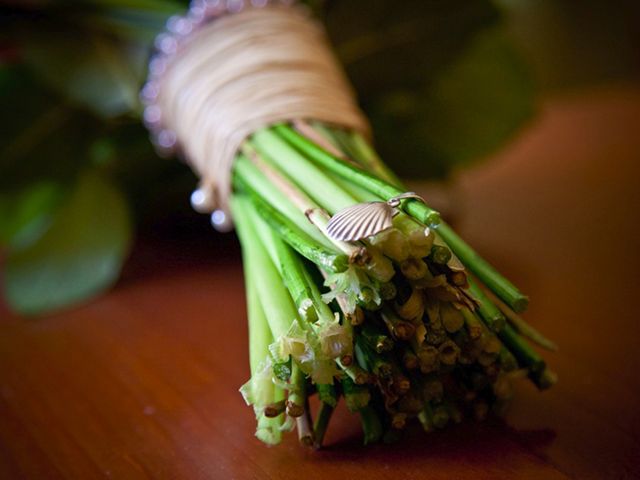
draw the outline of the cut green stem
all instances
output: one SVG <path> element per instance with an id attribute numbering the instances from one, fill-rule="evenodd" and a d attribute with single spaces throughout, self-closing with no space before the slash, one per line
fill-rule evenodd
<path id="1" fill-rule="evenodd" d="M 463 307 L 460 311 L 463 315 L 469 336 L 472 339 L 479 339 L 484 329 L 479 319 L 473 311 L 466 307 Z"/>
<path id="2" fill-rule="evenodd" d="M 368 405 L 371 398 L 369 389 L 365 386 L 356 384 L 349 378 L 343 378 L 341 382 L 346 405 L 350 412 L 355 412 Z"/>
<path id="3" fill-rule="evenodd" d="M 381 439 L 383 432 L 382 424 L 378 415 L 374 409 L 370 406 L 367 406 L 360 409 L 359 412 L 364 436 L 363 441 L 365 445 L 377 442 Z"/>
<path id="4" fill-rule="evenodd" d="M 332 214 L 343 208 L 357 203 L 354 198 L 336 186 L 334 181 L 304 155 L 299 152 L 283 139 L 278 136 L 273 129 L 262 129 L 254 134 L 251 138 L 250 144 L 257 150 L 264 159 L 290 178 L 310 197 L 319 205 Z"/>
<path id="5" fill-rule="evenodd" d="M 468 277 L 467 279 L 469 286 L 469 292 L 478 302 L 478 313 L 487 326 L 494 332 L 498 332 L 504 328 L 506 322 L 505 317 L 478 285 L 473 278 Z"/>
<path id="6" fill-rule="evenodd" d="M 388 183 L 374 175 L 344 161 L 332 155 L 316 145 L 311 141 L 287 125 L 278 125 L 271 128 L 274 132 L 294 147 L 305 154 L 316 163 L 342 177 L 366 189 L 386 201 L 387 201 L 406 192 Z M 440 223 L 440 215 L 421 201 L 414 199 L 407 199 L 402 202 L 402 209 L 417 220 L 430 226 L 434 226 Z"/>
<path id="7" fill-rule="evenodd" d="M 489 291 L 485 291 L 486 295 L 495 303 L 505 316 L 509 322 L 519 333 L 540 346 L 550 351 L 557 351 L 559 346 L 546 337 L 540 332 L 524 320 L 521 316 L 516 313 L 497 297 Z"/>
<path id="8" fill-rule="evenodd" d="M 508 323 L 505 327 L 498 335 L 505 345 L 517 359 L 520 365 L 529 369 L 533 375 L 539 374 L 541 372 L 545 369 L 545 362 L 535 350 L 521 337 L 517 333 Z"/>
<path id="9" fill-rule="evenodd" d="M 508 280 L 499 273 L 454 232 L 449 225 L 443 222 L 437 228 L 438 233 L 468 269 L 472 272 L 492 291 L 512 308 L 515 312 L 522 312 L 528 307 L 528 298 L 523 294 Z"/>
<path id="10" fill-rule="evenodd" d="M 235 219 L 237 231 L 242 245 L 243 259 L 247 275 L 253 278 L 259 299 L 268 322 L 274 340 L 286 334 L 292 322 L 297 316 L 295 305 L 288 291 L 283 284 L 278 270 L 269 257 L 268 253 L 261 242 L 256 242 L 256 232 L 250 221 L 250 211 L 252 207 L 247 198 L 235 195 L 231 200 L 231 208 Z"/>
<path id="11" fill-rule="evenodd" d="M 310 447 L 314 446 L 314 433 L 311 424 L 310 417 L 307 407 L 304 414 L 296 418 L 296 430 L 297 428 L 299 442 L 306 447 Z"/>
<path id="12" fill-rule="evenodd" d="M 408 340 L 415 334 L 415 326 L 411 323 L 403 320 L 387 305 L 383 307 L 381 315 L 382 319 L 393 337 L 399 340 Z"/>
<path id="13" fill-rule="evenodd" d="M 317 384 L 316 386 L 318 394 L 320 401 L 332 407 L 336 407 L 338 399 L 338 394 L 334 384 L 332 383 L 330 384 Z"/>
<path id="14" fill-rule="evenodd" d="M 349 258 L 345 255 L 317 243 L 307 234 L 256 195 L 250 195 L 251 201 L 264 220 L 268 223 L 279 233 L 280 237 L 284 240 L 300 254 L 319 266 L 326 268 L 333 272 L 341 272 L 347 269 L 349 262 Z M 255 241 L 256 237 L 252 240 Z"/>
<path id="15" fill-rule="evenodd" d="M 264 415 L 270 418 L 274 418 L 285 412 L 286 408 L 286 404 L 284 400 L 280 400 L 280 401 L 269 404 L 265 407 L 264 411 Z"/>
<path id="16" fill-rule="evenodd" d="M 291 417 L 299 417 L 303 415 L 305 411 L 306 396 L 305 387 L 305 379 L 304 374 L 295 361 L 292 364 L 292 371 L 289 386 L 289 392 L 286 404 L 286 413 Z"/>
<path id="17" fill-rule="evenodd" d="M 244 155 L 238 155 L 234 162 L 233 180 L 235 185 L 242 185 L 247 189 L 259 196 L 286 217 L 294 224 L 303 230 L 315 240 L 326 247 L 330 248 L 331 244 L 318 228 L 314 227 L 307 219 L 304 214 L 304 210 L 301 210 L 262 172 L 256 164 Z"/>
<path id="18" fill-rule="evenodd" d="M 337 362 L 349 379 L 352 382 L 357 385 L 366 385 L 369 381 L 369 374 L 362 368 L 354 363 L 347 366 L 339 360 Z"/>
<path id="19" fill-rule="evenodd" d="M 299 213 L 303 213 L 307 220 L 321 232 L 324 237 L 320 243 L 327 245 L 327 240 L 337 248 L 354 260 L 361 260 L 362 264 L 366 262 L 366 251 L 360 244 L 335 240 L 328 235 L 327 228 L 330 217 L 318 204 L 313 201 L 291 181 L 262 159 L 256 151 L 246 143 L 244 149 L 253 163 L 280 193 L 285 194 L 287 199 L 295 206 Z M 308 226 L 298 214 L 294 218 L 290 217 L 296 224 Z M 242 162 L 239 171 L 241 175 L 244 171 L 245 179 L 249 170 Z M 317 230 L 306 228 L 307 233 L 313 232 L 312 237 L 318 239 Z M 277 195 L 272 196 L 278 200 Z"/>
<path id="20" fill-rule="evenodd" d="M 321 448 L 323 443 L 326 432 L 332 415 L 335 408 L 327 403 L 321 402 L 320 407 L 316 416 L 314 427 L 314 447 L 317 449 Z"/>

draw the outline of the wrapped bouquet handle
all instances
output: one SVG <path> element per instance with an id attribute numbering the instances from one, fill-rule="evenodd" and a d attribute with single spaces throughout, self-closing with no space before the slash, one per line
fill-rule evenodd
<path id="1" fill-rule="evenodd" d="M 300 120 L 317 120 L 367 134 L 370 130 L 367 121 L 356 105 L 353 92 L 329 47 L 322 29 L 306 10 L 298 6 L 264 2 L 259 4 L 261 8 L 249 7 L 240 11 L 215 9 L 216 16 L 193 31 L 180 43 L 170 43 L 161 69 L 143 91 L 153 93 L 145 112 L 145 118 L 156 134 L 158 143 L 164 148 L 178 146 L 188 162 L 201 179 L 201 186 L 193 198 L 194 207 L 203 212 L 216 208 L 227 214 L 232 164 L 237 152 L 245 139 L 259 129 L 276 123 Z M 229 216 L 218 212 L 213 224 L 224 229 Z M 158 42 L 160 47 L 168 40 L 162 36 Z"/>
<path id="2" fill-rule="evenodd" d="M 502 411 L 512 396 L 511 380 L 527 375 L 540 389 L 550 387 L 557 379 L 525 337 L 550 350 L 556 347 L 520 317 L 529 299 L 464 242 L 419 195 L 407 190 L 371 147 L 367 122 L 319 24 L 300 6 L 261 0 L 195 0 L 186 16 L 170 18 L 167 31 L 156 39 L 157 55 L 150 61 L 149 78 L 141 93 L 146 105 L 144 118 L 160 151 L 178 151 L 201 179 L 190 200 L 197 211 L 211 213 L 213 225 L 222 230 L 230 228 L 232 215 L 242 246 L 248 304 L 251 379 L 240 389 L 247 403 L 253 407 L 258 424 L 256 434 L 264 443 L 278 444 L 283 431 L 296 427 L 302 444 L 321 446 L 333 409 L 342 397 L 348 409 L 361 417 L 365 443 L 398 439 L 408 421 L 417 420 L 428 432 L 469 415 L 481 420 L 491 410 Z M 317 393 L 321 405 L 312 422 L 308 396 Z"/>

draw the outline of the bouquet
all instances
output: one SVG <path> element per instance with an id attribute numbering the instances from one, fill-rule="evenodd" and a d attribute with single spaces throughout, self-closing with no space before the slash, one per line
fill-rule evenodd
<path id="1" fill-rule="evenodd" d="M 528 340 L 553 350 L 554 345 L 520 318 L 529 299 L 484 260 L 418 194 L 408 191 L 396 175 L 384 164 L 372 146 L 368 123 L 357 107 L 350 87 L 329 48 L 322 29 L 303 8 L 284 2 L 193 2 L 189 14 L 170 18 L 169 31 L 156 39 L 158 54 L 151 60 L 149 79 L 141 93 L 146 104 L 144 118 L 161 153 L 179 152 L 200 178 L 200 184 L 190 200 L 195 210 L 211 214 L 212 225 L 223 231 L 235 226 L 242 245 L 247 298 L 251 379 L 239 390 L 257 418 L 256 436 L 269 445 L 279 443 L 282 432 L 296 428 L 301 443 L 321 447 L 335 405 L 343 399 L 348 409 L 360 417 L 366 443 L 398 439 L 408 422 L 417 421 L 428 432 L 469 416 L 482 420 L 490 411 L 503 412 L 512 396 L 512 380 L 526 376 L 542 390 L 557 380 Z M 312 418 L 308 397 L 317 394 L 321 406 Z"/>

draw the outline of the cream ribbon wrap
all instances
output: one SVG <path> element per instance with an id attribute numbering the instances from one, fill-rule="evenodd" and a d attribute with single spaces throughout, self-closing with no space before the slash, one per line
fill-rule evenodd
<path id="1" fill-rule="evenodd" d="M 214 194 L 215 207 L 228 213 L 228 199 L 231 189 L 231 170 L 235 156 L 243 141 L 254 132 L 266 126 L 284 121 L 315 120 L 345 127 L 369 135 L 369 125 L 357 106 L 352 89 L 329 46 L 322 28 L 302 8 L 271 5 L 264 8 L 251 8 L 236 14 L 227 15 L 199 29 L 172 61 L 163 77 L 157 102 L 161 109 L 163 126 L 175 132 L 178 144 L 188 163 L 201 178 L 201 186 Z"/>

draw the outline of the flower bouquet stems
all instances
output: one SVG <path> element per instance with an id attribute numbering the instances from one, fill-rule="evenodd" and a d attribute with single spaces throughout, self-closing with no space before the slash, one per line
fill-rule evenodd
<path id="1" fill-rule="evenodd" d="M 152 59 L 150 79 L 142 93 L 149 100 L 144 115 L 160 147 L 181 146 L 187 160 L 201 177 L 201 186 L 191 198 L 196 210 L 211 212 L 214 225 L 228 226 L 231 214 L 242 244 L 248 306 L 251 378 L 240 390 L 257 417 L 257 437 L 269 444 L 279 443 L 283 431 L 296 428 L 301 444 L 321 447 L 335 407 L 341 402 L 361 420 L 365 443 L 396 440 L 409 422 L 417 421 L 429 432 L 468 416 L 483 419 L 491 408 L 501 412 L 511 396 L 511 379 L 527 376 L 540 388 L 548 388 L 556 379 L 524 336 L 550 348 L 554 345 L 517 316 L 527 307 L 528 298 L 469 247 L 425 200 L 407 189 L 379 157 L 365 134 L 368 124 L 358 110 L 345 79 L 323 39 L 322 30 L 294 7 L 267 4 L 239 14 L 242 6 L 227 2 L 227 13 L 205 2 L 191 7 L 201 24 L 185 23 L 176 35 L 161 35 L 156 42 L 166 55 Z M 313 419 L 309 410 L 309 397 L 316 393 L 321 404 Z M 214 20 L 206 24 L 207 8 Z"/>
<path id="2" fill-rule="evenodd" d="M 267 443 L 279 443 L 282 431 L 298 426 L 301 442 L 321 446 L 335 407 L 342 397 L 348 409 L 360 416 L 365 444 L 397 436 L 413 418 L 430 432 L 466 415 L 483 419 L 490 407 L 501 412 L 511 395 L 511 380 L 526 375 L 540 388 L 548 388 L 556 379 L 523 335 L 550 349 L 553 345 L 515 314 L 527 306 L 527 297 L 471 249 L 429 206 L 416 199 L 403 200 L 390 228 L 358 241 L 338 241 L 327 232 L 329 218 L 342 210 L 364 202 L 387 201 L 406 191 L 362 135 L 322 124 L 297 123 L 263 128 L 246 140 L 234 163 L 231 208 L 243 250 L 250 329 L 251 380 L 242 388 L 245 399 L 254 409 L 258 423 L 257 436 Z M 320 400 L 310 441 L 307 396 L 316 393 Z"/>

